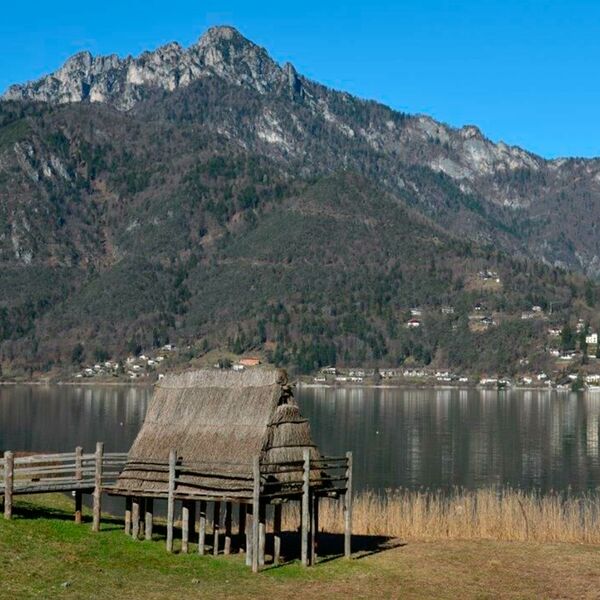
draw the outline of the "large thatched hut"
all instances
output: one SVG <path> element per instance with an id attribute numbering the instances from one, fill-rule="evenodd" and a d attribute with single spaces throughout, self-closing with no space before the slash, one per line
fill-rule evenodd
<path id="1" fill-rule="evenodd" d="M 308 562 L 307 537 L 311 528 L 313 542 L 318 528 L 318 499 L 323 496 L 349 498 L 349 459 L 323 458 L 312 440 L 308 421 L 301 416 L 285 371 L 259 367 L 239 371 L 216 369 L 204 369 L 166 377 L 158 382 L 143 425 L 130 450 L 126 464 L 110 493 L 129 498 L 126 518 L 137 535 L 140 521 L 146 524 L 146 537 L 152 526 L 152 499 L 165 498 L 169 501 L 169 518 L 173 522 L 175 501 L 182 501 L 184 550 L 188 545 L 189 533 L 195 534 L 194 518 L 190 528 L 189 519 L 195 514 L 196 501 L 200 501 L 199 550 L 204 552 L 206 521 L 206 502 L 213 503 L 213 528 L 218 534 L 221 524 L 221 503 L 225 503 L 225 552 L 230 549 L 231 507 L 239 504 L 240 537 L 245 534 L 248 555 L 254 547 L 255 564 L 264 560 L 265 512 L 267 504 L 275 505 L 274 525 L 277 530 L 282 502 L 300 501 L 302 506 L 303 556 Z M 252 514 L 257 535 L 252 538 L 248 515 Z M 213 542 L 213 551 L 218 552 L 218 536 Z"/>

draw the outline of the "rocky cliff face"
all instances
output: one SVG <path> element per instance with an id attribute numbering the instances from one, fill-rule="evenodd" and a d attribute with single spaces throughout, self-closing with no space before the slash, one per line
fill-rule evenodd
<path id="1" fill-rule="evenodd" d="M 85 101 L 105 103 L 123 111 L 129 110 L 137 103 L 145 98 L 152 89 L 175 90 L 202 78 L 216 75 L 233 84 L 248 86 L 264 94 L 289 83 L 293 87 L 297 84 L 289 69 L 280 68 L 263 49 L 243 38 L 235 29 L 228 27 L 215 27 L 207 31 L 197 43 L 186 49 L 174 42 L 136 57 L 119 58 L 118 56 L 94 57 L 88 52 L 82 52 L 72 57 L 57 71 L 34 82 L 11 86 L 2 97 L 6 100 L 32 100 L 58 104 Z"/>
<path id="2" fill-rule="evenodd" d="M 73 56 L 59 70 L 37 81 L 10 87 L 3 97 L 4 101 L 105 105 L 126 115 L 143 114 L 152 120 L 158 112 L 168 119 L 188 106 L 186 118 L 242 147 L 295 167 L 306 175 L 349 169 L 373 178 L 450 231 L 554 264 L 582 270 L 593 276 L 600 275 L 600 243 L 595 229 L 600 213 L 600 162 L 595 160 L 545 160 L 518 147 L 489 141 L 474 125 L 455 129 L 422 115 L 412 116 L 326 88 L 299 75 L 291 64 L 280 66 L 263 50 L 230 27 L 214 27 L 187 49 L 174 42 L 136 57 L 93 57 L 88 51 Z M 44 169 L 37 168 L 22 145 L 14 148 L 22 169 L 32 177 L 44 178 Z M 48 170 L 56 171 L 47 158 Z M 210 95 L 209 88 L 220 90 Z"/>

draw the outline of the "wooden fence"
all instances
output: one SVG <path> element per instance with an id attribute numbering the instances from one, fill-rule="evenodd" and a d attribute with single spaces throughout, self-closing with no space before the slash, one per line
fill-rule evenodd
<path id="1" fill-rule="evenodd" d="M 35 454 L 24 456 L 16 456 L 12 451 L 6 451 L 0 462 L 0 493 L 4 498 L 4 519 L 12 519 L 13 501 L 14 496 L 19 495 L 55 492 L 75 492 L 75 521 L 81 523 L 82 497 L 83 493 L 93 493 L 93 529 L 98 530 L 100 521 L 101 507 L 101 496 L 103 488 L 114 483 L 125 463 L 127 457 L 127 453 L 105 453 L 103 444 L 98 442 L 95 453 L 84 453 L 81 447 L 77 447 L 73 453 Z"/>

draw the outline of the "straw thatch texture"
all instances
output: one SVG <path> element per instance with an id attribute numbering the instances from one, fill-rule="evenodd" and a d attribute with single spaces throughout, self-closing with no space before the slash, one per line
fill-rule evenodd
<path id="1" fill-rule="evenodd" d="M 311 439 L 309 423 L 300 416 L 298 407 L 294 400 L 284 371 L 257 367 L 240 372 L 214 369 L 207 369 L 166 377 L 158 383 L 143 425 L 129 452 L 128 461 L 117 483 L 117 489 L 127 493 L 159 493 L 166 490 L 168 478 L 163 466 L 139 463 L 166 462 L 171 449 L 176 449 L 180 462 L 184 468 L 179 478 L 177 493 L 188 494 L 199 493 L 208 495 L 246 498 L 252 495 L 252 458 L 258 455 L 263 463 L 301 460 L 303 448 L 310 447 L 312 457 L 317 458 L 319 454 Z M 299 479 L 300 474 L 286 474 L 282 479 Z"/>

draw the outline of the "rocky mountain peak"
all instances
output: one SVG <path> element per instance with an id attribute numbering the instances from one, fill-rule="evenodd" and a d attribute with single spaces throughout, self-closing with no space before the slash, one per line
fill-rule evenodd
<path id="1" fill-rule="evenodd" d="M 196 43 L 185 50 L 175 41 L 151 51 L 147 51 L 136 57 L 119 58 L 115 55 L 94 57 L 89 51 L 81 52 L 71 57 L 56 71 L 33 82 L 11 86 L 1 98 L 8 100 L 36 100 L 55 104 L 86 101 L 108 103 L 120 110 L 129 110 L 154 88 L 172 91 L 207 76 L 217 75 L 234 84 L 248 86 L 262 93 L 278 88 L 289 76 L 271 59 L 266 51 L 241 35 L 237 30 L 229 26 L 211 27 Z"/>

